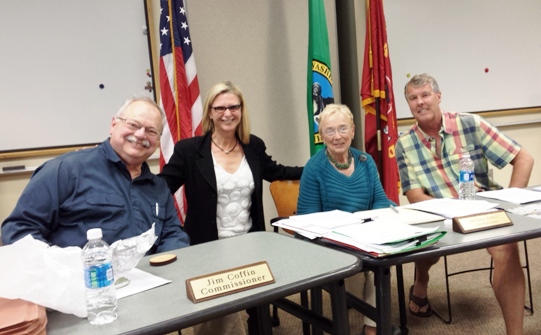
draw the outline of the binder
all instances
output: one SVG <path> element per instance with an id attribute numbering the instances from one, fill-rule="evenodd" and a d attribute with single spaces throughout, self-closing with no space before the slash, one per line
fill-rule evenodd
<path id="1" fill-rule="evenodd" d="M 351 225 L 338 228 L 322 236 L 322 240 L 363 252 L 372 257 L 384 257 L 397 254 L 406 253 L 422 249 L 433 245 L 446 235 L 446 231 L 438 231 L 438 227 L 430 228 L 421 228 L 415 227 L 401 223 L 393 222 L 373 221 L 362 224 Z"/>
<path id="2" fill-rule="evenodd" d="M 415 224 L 443 221 L 444 217 L 437 215 L 416 210 L 397 207 L 363 211 L 352 213 L 336 210 L 332 211 L 293 216 L 273 223 L 273 225 L 289 229 L 309 239 L 319 238 L 324 241 L 362 251 L 373 257 L 383 257 L 400 253 L 410 252 L 431 246 L 441 239 L 445 235 L 446 231 L 440 231 L 438 226 L 429 228 L 420 227 Z"/>

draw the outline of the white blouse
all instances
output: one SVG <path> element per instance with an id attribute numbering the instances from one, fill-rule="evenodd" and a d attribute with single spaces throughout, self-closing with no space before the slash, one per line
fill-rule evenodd
<path id="1" fill-rule="evenodd" d="M 251 195 L 254 190 L 254 182 L 251 170 L 245 157 L 243 157 L 242 161 L 237 171 L 233 173 L 229 173 L 214 161 L 218 195 L 217 208 L 217 226 L 219 239 L 235 236 L 247 233 L 252 226 L 252 220 L 250 216 L 251 202 Z"/>

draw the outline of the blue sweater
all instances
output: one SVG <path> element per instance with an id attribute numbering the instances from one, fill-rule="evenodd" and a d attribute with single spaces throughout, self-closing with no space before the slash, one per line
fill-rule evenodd
<path id="1" fill-rule="evenodd" d="M 349 212 L 353 212 L 388 207 L 394 203 L 387 198 L 380 181 L 375 163 L 370 155 L 351 147 L 355 166 L 352 176 L 346 176 L 336 170 L 326 157 L 324 149 L 315 154 L 308 162 L 305 167 L 300 182 L 300 190 L 297 208 L 297 214 L 305 214 L 317 212 L 331 211 L 336 209 Z"/>

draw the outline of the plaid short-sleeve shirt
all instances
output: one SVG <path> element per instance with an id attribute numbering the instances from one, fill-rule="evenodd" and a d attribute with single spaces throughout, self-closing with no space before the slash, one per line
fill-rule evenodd
<path id="1" fill-rule="evenodd" d="M 398 140 L 396 147 L 396 155 L 401 181 L 402 188 L 404 193 L 412 189 L 421 188 L 429 195 L 438 198 L 458 198 L 459 163 L 463 148 L 469 152 L 475 165 L 475 184 L 477 189 L 484 190 L 499 189 L 503 187 L 489 177 L 488 162 L 500 169 L 513 160 L 520 150 L 521 146 L 512 139 L 505 135 L 487 121 L 478 115 L 465 113 L 447 112 L 442 111 L 442 126 L 439 132 L 441 140 L 441 158 L 436 153 L 436 141 L 425 133 L 415 124 L 404 134 Z"/>

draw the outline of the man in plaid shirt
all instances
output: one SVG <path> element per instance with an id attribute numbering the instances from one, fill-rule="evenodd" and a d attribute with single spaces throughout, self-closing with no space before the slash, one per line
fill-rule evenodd
<path id="1" fill-rule="evenodd" d="M 475 165 L 475 185 L 478 190 L 500 189 L 502 186 L 490 179 L 488 162 L 500 169 L 510 163 L 513 167 L 509 187 L 526 187 L 533 167 L 533 157 L 516 142 L 502 133 L 495 127 L 478 115 L 465 113 L 445 112 L 440 109 L 441 93 L 435 79 L 425 73 L 414 77 L 405 85 L 405 96 L 416 123 L 404 134 L 399 138 L 396 147 L 396 155 L 403 191 L 409 202 L 413 203 L 433 198 L 458 198 L 459 163 L 463 150 L 468 150 Z M 494 261 L 494 271 L 493 288 L 503 313 L 507 334 L 523 334 L 524 299 L 525 285 L 517 243 L 513 243 L 487 248 Z M 427 298 L 429 270 L 440 258 L 434 258 L 416 262 L 416 275 L 414 284 L 410 289 L 410 298 L 409 307 L 412 315 L 427 317 L 433 314 Z"/>

